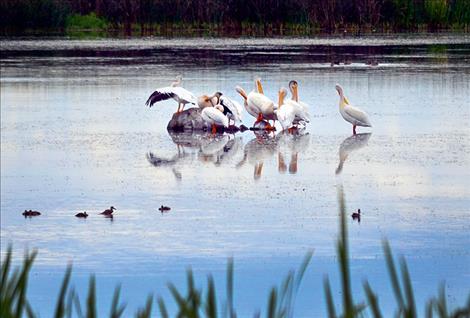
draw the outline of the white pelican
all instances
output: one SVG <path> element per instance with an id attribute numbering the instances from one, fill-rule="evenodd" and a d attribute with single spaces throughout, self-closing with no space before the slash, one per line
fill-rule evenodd
<path id="1" fill-rule="evenodd" d="M 226 128 L 228 128 L 229 124 L 228 118 L 223 113 L 224 109 L 221 105 L 217 105 L 213 107 L 207 107 L 202 110 L 201 115 L 202 119 L 204 120 L 206 124 L 210 125 L 212 128 L 212 133 L 216 134 L 217 130 L 217 126 L 222 126 Z"/>
<path id="2" fill-rule="evenodd" d="M 353 126 L 353 134 L 356 135 L 356 126 L 370 127 L 372 126 L 370 122 L 367 114 L 358 108 L 350 105 L 348 99 L 344 96 L 342 87 L 338 84 L 336 84 L 336 89 L 340 97 L 339 105 L 339 109 L 342 116 L 346 121 L 350 122 Z"/>
<path id="3" fill-rule="evenodd" d="M 284 100 L 288 90 L 282 87 L 279 91 L 279 103 L 278 108 L 275 112 L 278 120 L 280 123 L 283 130 L 289 130 L 294 127 L 294 122 L 296 119 L 301 120 L 309 120 L 304 117 L 303 109 L 301 105 L 293 100 Z"/>
<path id="4" fill-rule="evenodd" d="M 178 102 L 178 107 L 176 113 L 180 113 L 184 108 L 185 105 L 189 103 L 189 104 L 198 105 L 196 97 L 192 93 L 187 90 L 183 88 L 178 86 L 181 82 L 181 77 L 178 77 L 176 81 L 171 84 L 171 86 L 159 88 L 151 94 L 146 103 L 147 106 L 152 107 L 156 103 L 160 101 L 167 100 L 171 98 Z"/>
<path id="5" fill-rule="evenodd" d="M 223 113 L 229 118 L 229 124 L 231 119 L 232 120 L 234 121 L 234 125 L 237 122 L 242 122 L 242 115 L 243 109 L 241 105 L 237 102 L 233 100 L 219 92 L 215 94 L 219 97 L 219 103 L 224 109 Z"/>
<path id="6" fill-rule="evenodd" d="M 289 88 L 292 95 L 291 100 L 294 101 L 300 105 L 301 109 L 302 109 L 300 113 L 296 115 L 296 117 L 294 121 L 294 124 L 298 124 L 301 122 L 309 123 L 310 119 L 310 115 L 308 106 L 306 103 L 299 101 L 298 90 L 298 85 L 297 81 L 293 80 L 289 82 Z"/>
<path id="7" fill-rule="evenodd" d="M 263 91 L 260 82 L 257 78 L 256 83 L 258 87 L 258 92 L 253 91 L 248 94 L 239 86 L 236 87 L 236 91 L 244 98 L 244 105 L 248 113 L 257 119 L 255 124 L 265 119 L 270 120 L 275 120 L 276 116 L 274 112 L 275 109 L 274 104 L 270 99 L 261 93 L 258 93 Z M 273 127 L 269 125 L 270 129 L 273 129 Z"/>

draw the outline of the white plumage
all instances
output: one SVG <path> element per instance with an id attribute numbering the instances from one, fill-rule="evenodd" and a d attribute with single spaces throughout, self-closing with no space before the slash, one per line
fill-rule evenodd
<path id="1" fill-rule="evenodd" d="M 281 88 L 279 92 L 279 105 L 277 110 L 275 111 L 277 118 L 281 125 L 283 130 L 285 130 L 293 127 L 296 122 L 304 121 L 307 122 L 309 121 L 309 117 L 305 114 L 304 108 L 300 104 L 293 100 L 284 100 L 284 99 L 288 91 L 284 88 Z"/>
<path id="2" fill-rule="evenodd" d="M 237 102 L 231 99 L 224 95 L 222 95 L 221 94 L 219 103 L 224 109 L 224 113 L 227 117 L 235 122 L 242 122 L 242 115 L 243 109 L 241 105 Z"/>
<path id="3" fill-rule="evenodd" d="M 204 108 L 201 112 L 201 116 L 204 121 L 207 125 L 208 127 L 211 126 L 214 128 L 214 126 L 222 126 L 228 128 L 229 124 L 228 119 L 223 113 L 223 107 L 219 105 L 217 105 L 213 107 L 208 107 Z"/>
<path id="4" fill-rule="evenodd" d="M 197 98 L 190 92 L 182 87 L 176 86 L 169 86 L 165 87 L 159 88 L 151 94 L 146 103 L 147 106 L 152 107 L 155 103 L 166 100 L 171 99 L 171 98 L 178 102 L 178 106 L 177 113 L 183 110 L 185 105 L 189 103 L 190 104 L 197 105 Z"/>
<path id="5" fill-rule="evenodd" d="M 262 115 L 263 119 L 272 120 L 276 120 L 276 116 L 274 112 L 275 109 L 273 101 L 266 96 L 260 93 L 253 91 L 248 94 L 238 85 L 235 90 L 244 98 L 244 105 L 248 113 L 254 117 L 258 119 L 260 114 Z"/>
<path id="6" fill-rule="evenodd" d="M 339 105 L 339 109 L 340 113 L 344 119 L 353 125 L 353 134 L 356 134 L 356 126 L 372 127 L 368 116 L 365 112 L 360 109 L 349 104 L 348 99 L 344 95 L 342 87 L 338 84 L 336 84 L 336 89 L 340 97 Z"/>

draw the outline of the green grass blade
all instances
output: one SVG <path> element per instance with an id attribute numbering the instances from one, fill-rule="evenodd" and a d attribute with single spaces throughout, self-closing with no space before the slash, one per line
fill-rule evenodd
<path id="1" fill-rule="evenodd" d="M 276 288 L 273 287 L 271 290 L 268 303 L 267 316 L 267 318 L 274 318 L 276 317 L 277 299 L 277 293 Z"/>
<path id="2" fill-rule="evenodd" d="M 215 318 L 217 317 L 217 313 L 216 296 L 214 282 L 212 276 L 208 276 L 208 287 L 206 299 L 206 317 L 211 318 Z"/>
<path id="3" fill-rule="evenodd" d="M 97 313 L 96 302 L 97 304 L 96 297 L 96 286 L 95 277 L 93 274 L 90 278 L 89 283 L 88 295 L 87 300 L 87 308 L 86 317 L 89 318 L 95 318 L 97 317 Z"/>
<path id="4" fill-rule="evenodd" d="M 122 288 L 119 286 L 118 285 L 115 289 L 111 306 L 110 313 L 110 317 L 113 318 L 117 318 L 121 317 L 124 311 L 126 306 L 125 304 L 119 305 L 120 289 Z"/>
<path id="5" fill-rule="evenodd" d="M 233 298 L 234 278 L 234 265 L 233 258 L 229 258 L 227 265 L 227 275 L 226 279 L 227 283 L 226 287 L 227 297 L 227 305 L 228 315 L 230 318 L 234 318 L 236 317 L 233 304 L 234 296 Z"/>
<path id="6" fill-rule="evenodd" d="M 399 308 L 398 309 L 399 312 L 404 310 L 404 303 L 403 296 L 399 282 L 398 277 L 392 255 L 390 247 L 388 242 L 384 240 L 383 245 L 383 247 L 387 265 L 387 267 L 392 285 L 392 286 L 397 303 Z"/>
<path id="7" fill-rule="evenodd" d="M 327 305 L 328 315 L 329 318 L 334 318 L 338 317 L 336 315 L 334 303 L 330 285 L 329 280 L 327 276 L 325 276 L 324 279 L 324 287 L 325 297 Z"/>
<path id="8" fill-rule="evenodd" d="M 68 265 L 62 283 L 59 293 L 57 301 L 56 308 L 54 316 L 56 318 L 60 318 L 65 317 L 66 313 L 66 299 L 67 291 L 71 276 L 72 269 L 72 265 Z"/>
<path id="9" fill-rule="evenodd" d="M 168 312 L 165 305 L 163 298 L 159 297 L 158 300 L 158 304 L 160 313 L 162 318 L 167 318 L 169 317 Z"/>
<path id="10" fill-rule="evenodd" d="M 379 308 L 377 295 L 373 292 L 368 282 L 364 282 L 364 288 L 369 306 L 373 317 L 376 318 L 381 318 L 383 317 Z"/>
<path id="11" fill-rule="evenodd" d="M 149 295 L 147 299 L 147 300 L 146 304 L 144 308 L 139 309 L 136 315 L 137 318 L 150 318 L 151 316 L 152 307 L 153 301 L 153 296 L 151 295 Z"/>
<path id="12" fill-rule="evenodd" d="M 414 294 L 408 269 L 406 262 L 403 257 L 401 260 L 402 279 L 406 297 L 407 303 L 407 311 L 409 316 L 412 317 L 417 317 L 416 306 L 414 298 Z"/>

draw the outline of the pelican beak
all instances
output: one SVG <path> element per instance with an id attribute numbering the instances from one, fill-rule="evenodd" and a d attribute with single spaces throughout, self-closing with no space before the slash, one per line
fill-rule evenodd
<path id="1" fill-rule="evenodd" d="M 257 79 L 256 82 L 258 93 L 263 94 L 264 94 L 263 88 L 261 83 L 260 79 Z"/>
<path id="2" fill-rule="evenodd" d="M 344 103 L 347 105 L 349 105 L 349 102 L 347 98 L 345 96 L 344 99 Z"/>

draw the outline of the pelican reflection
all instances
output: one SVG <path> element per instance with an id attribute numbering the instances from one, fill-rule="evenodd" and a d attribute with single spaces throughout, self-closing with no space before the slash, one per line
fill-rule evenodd
<path id="1" fill-rule="evenodd" d="M 336 174 L 340 174 L 342 171 L 344 163 L 348 157 L 350 153 L 355 151 L 366 146 L 371 135 L 371 133 L 362 133 L 354 135 L 347 138 L 340 144 L 339 151 L 339 162 L 338 166 L 336 170 Z"/>
<path id="2" fill-rule="evenodd" d="M 270 132 L 264 131 L 254 131 L 255 138 L 249 141 L 244 147 L 244 154 L 243 159 L 235 166 L 238 168 L 242 167 L 247 161 L 254 166 L 254 179 L 257 180 L 261 177 L 265 160 L 275 155 L 277 151 L 278 145 L 278 141 L 274 134 Z"/>
<path id="3" fill-rule="evenodd" d="M 301 131 L 297 131 L 293 134 L 286 131 L 283 131 L 276 136 L 277 141 L 278 145 L 278 173 L 284 173 L 287 171 L 287 167 L 285 159 L 285 154 L 290 154 L 289 171 L 290 174 L 296 174 L 298 170 L 298 156 L 300 152 L 308 148 L 310 141 L 310 135 Z"/>

